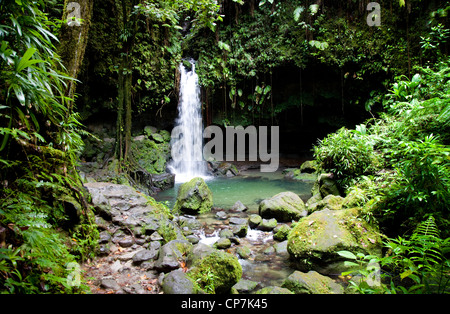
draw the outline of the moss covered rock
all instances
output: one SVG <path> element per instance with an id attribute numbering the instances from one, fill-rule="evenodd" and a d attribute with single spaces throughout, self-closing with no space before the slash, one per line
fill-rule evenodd
<path id="1" fill-rule="evenodd" d="M 379 234 L 375 229 L 362 219 L 358 217 L 360 210 L 357 208 L 347 209 L 334 211 L 327 209 L 315 212 L 299 221 L 292 230 L 288 237 L 288 252 L 298 268 L 303 271 L 314 270 L 321 272 L 322 274 L 337 273 L 348 270 L 344 265 L 342 258 L 336 253 L 341 250 L 346 250 L 355 253 L 360 252 L 364 254 L 377 255 L 381 255 L 381 240 Z"/>
<path id="2" fill-rule="evenodd" d="M 304 273 L 299 271 L 295 271 L 283 282 L 282 286 L 297 294 L 343 294 L 344 288 L 340 285 L 335 282 L 330 278 L 322 275 L 314 271 L 309 271 L 308 273 Z"/>
<path id="3" fill-rule="evenodd" d="M 306 207 L 304 203 L 300 197 L 296 194 L 292 192 L 282 192 L 268 199 L 262 201 L 259 206 L 259 214 L 264 218 L 275 218 L 281 222 L 289 222 L 292 220 L 298 220 L 303 217 L 307 215 Z"/>
<path id="4" fill-rule="evenodd" d="M 202 259 L 197 261 L 193 266 L 189 272 L 189 276 L 195 280 L 203 290 L 206 286 L 214 287 L 214 291 L 219 294 L 228 293 L 233 286 L 241 279 L 242 273 L 242 268 L 237 258 L 232 254 L 222 251 L 218 251 L 216 250 Z"/>
<path id="5" fill-rule="evenodd" d="M 177 198 L 176 203 L 174 207 L 174 212 L 182 212 L 190 214 L 198 214 L 205 213 L 210 211 L 213 205 L 213 200 L 212 193 L 209 188 L 205 182 L 202 178 L 197 177 L 192 179 L 192 180 L 181 185 L 179 189 Z"/>

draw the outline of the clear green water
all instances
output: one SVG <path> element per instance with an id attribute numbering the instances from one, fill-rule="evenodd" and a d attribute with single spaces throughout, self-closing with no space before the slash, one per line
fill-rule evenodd
<path id="1" fill-rule="evenodd" d="M 273 196 L 281 192 L 291 191 L 297 194 L 305 201 L 311 196 L 312 183 L 285 180 L 281 172 L 271 173 L 261 173 L 257 171 L 242 172 L 240 176 L 229 178 L 216 178 L 206 181 L 213 194 L 214 208 L 211 212 L 197 216 L 196 219 L 202 223 L 201 242 L 212 246 L 218 239 L 218 231 L 231 228 L 229 221 L 230 217 L 247 218 L 252 213 L 257 213 L 260 201 Z M 273 239 L 273 233 L 249 229 L 247 236 L 239 239 L 239 247 L 246 246 L 252 251 L 250 258 L 246 259 L 239 259 L 243 272 L 242 278 L 258 282 L 257 289 L 273 285 L 281 285 L 285 279 L 295 270 L 291 268 L 288 253 L 280 254 L 273 251 L 266 251 L 279 243 Z M 172 209 L 175 202 L 178 189 L 181 184 L 177 184 L 174 188 L 160 193 L 154 198 L 158 201 L 167 201 Z M 233 212 L 228 210 L 239 200 L 250 209 L 245 212 Z M 228 216 L 224 221 L 216 218 L 216 212 L 224 210 Z M 238 246 L 234 245 L 227 251 L 237 256 L 236 251 Z"/>
<path id="2" fill-rule="evenodd" d="M 310 192 L 312 187 L 312 183 L 307 183 L 295 181 L 291 181 L 284 179 L 281 172 L 269 173 L 262 173 L 258 171 L 247 171 L 238 176 L 230 178 L 215 178 L 205 181 L 213 194 L 214 207 L 229 209 L 234 205 L 236 201 L 240 201 L 249 208 L 249 212 L 253 212 L 257 211 L 258 206 L 261 200 L 271 197 L 281 192 L 291 191 L 299 195 L 305 201 L 311 196 Z M 172 209 L 175 202 L 178 190 L 180 184 L 176 184 L 174 188 L 159 193 L 154 197 L 158 201 L 167 201 Z"/>

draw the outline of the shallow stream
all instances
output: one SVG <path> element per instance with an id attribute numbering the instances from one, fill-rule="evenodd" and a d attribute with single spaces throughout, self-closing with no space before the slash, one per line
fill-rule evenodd
<path id="1" fill-rule="evenodd" d="M 246 218 L 251 214 L 258 213 L 259 203 L 264 199 L 269 198 L 281 192 L 290 191 L 299 195 L 305 202 L 311 195 L 312 182 L 304 182 L 285 180 L 281 171 L 273 173 L 263 173 L 252 170 L 243 172 L 238 176 L 230 178 L 213 178 L 205 181 L 213 194 L 214 207 L 211 212 L 195 217 L 204 227 L 196 234 L 204 244 L 213 245 L 219 238 L 218 234 L 220 230 L 231 228 L 229 220 L 231 217 Z M 290 267 L 288 254 L 273 249 L 281 242 L 273 240 L 273 232 L 265 232 L 249 228 L 247 236 L 239 239 L 239 245 L 233 245 L 228 251 L 235 254 L 237 247 L 247 246 L 251 251 L 250 258 L 239 260 L 243 269 L 243 279 L 251 280 L 259 283 L 259 287 L 264 287 L 272 285 L 281 285 L 285 278 L 295 270 Z M 180 184 L 176 184 L 174 188 L 162 192 L 155 196 L 155 200 L 168 202 L 169 208 L 173 207 Z M 244 212 L 236 212 L 230 210 L 236 201 L 240 201 L 249 209 Z M 216 213 L 223 210 L 227 215 L 227 219 L 217 219 Z"/>

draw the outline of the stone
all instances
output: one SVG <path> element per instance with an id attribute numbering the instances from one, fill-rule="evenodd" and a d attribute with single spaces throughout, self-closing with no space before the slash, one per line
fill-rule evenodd
<path id="1" fill-rule="evenodd" d="M 260 215 L 256 214 L 252 214 L 251 216 L 250 214 L 248 221 L 249 227 L 254 229 L 261 223 L 262 219 L 262 217 Z"/>
<path id="2" fill-rule="evenodd" d="M 227 229 L 223 229 L 219 231 L 219 237 L 222 238 L 230 238 L 234 236 L 233 232 L 231 231 L 233 230 Z"/>
<path id="3" fill-rule="evenodd" d="M 382 244 L 380 235 L 375 228 L 370 225 L 363 219 L 359 217 L 360 209 L 356 208 L 344 209 L 335 211 L 327 209 L 315 212 L 299 221 L 291 231 L 288 237 L 288 251 L 297 269 L 303 271 L 315 270 L 323 274 L 340 273 L 349 269 L 344 265 L 343 260 L 336 252 L 346 250 L 355 254 L 359 252 L 368 255 L 373 255 L 380 256 Z"/>
<path id="4" fill-rule="evenodd" d="M 279 221 L 284 222 L 289 222 L 293 220 L 298 220 L 308 214 L 307 209 L 302 199 L 296 194 L 292 192 L 282 192 L 268 199 L 262 201 L 259 206 L 259 215 L 265 218 L 275 218 Z"/>
<path id="5" fill-rule="evenodd" d="M 130 236 L 126 236 L 124 237 L 118 241 L 118 243 L 120 246 L 125 248 L 130 247 L 135 243 L 134 238 Z"/>
<path id="6" fill-rule="evenodd" d="M 265 287 L 255 292 L 255 294 L 294 294 L 293 292 L 288 289 L 276 286 L 267 286 L 269 287 Z"/>
<path id="7" fill-rule="evenodd" d="M 278 225 L 274 228 L 273 233 L 274 233 L 273 238 L 278 241 L 282 241 L 287 240 L 288 235 L 291 229 L 288 225 L 284 224 L 279 224 L 281 225 Z"/>
<path id="8" fill-rule="evenodd" d="M 99 233 L 99 239 L 98 243 L 101 244 L 107 243 L 111 240 L 111 236 L 109 232 L 107 231 L 103 231 Z"/>
<path id="9" fill-rule="evenodd" d="M 333 177 L 335 176 L 332 174 L 320 174 L 318 178 L 319 190 L 322 197 L 323 198 L 330 194 L 334 195 L 339 196 L 340 194 L 338 186 L 334 180 Z"/>
<path id="10" fill-rule="evenodd" d="M 344 288 L 340 285 L 335 282 L 330 278 L 322 275 L 317 272 L 313 271 L 309 271 L 308 273 L 304 273 L 299 271 L 294 271 L 289 277 L 284 280 L 282 287 L 286 288 L 295 293 L 296 294 L 344 294 Z"/>
<path id="11" fill-rule="evenodd" d="M 138 252 L 134 255 L 132 259 L 134 263 L 139 263 L 153 259 L 155 259 L 158 257 L 159 251 L 160 250 L 149 250 L 145 249 Z"/>
<path id="12" fill-rule="evenodd" d="M 314 160 L 306 160 L 300 167 L 300 172 L 303 173 L 314 173 L 316 172 L 318 167 L 317 166 L 317 162 Z"/>
<path id="13" fill-rule="evenodd" d="M 275 243 L 273 247 L 274 247 L 275 251 L 278 255 L 280 255 L 284 256 L 289 257 L 289 254 L 287 250 L 287 245 L 288 241 L 286 239 L 285 241 L 277 243 Z"/>
<path id="14" fill-rule="evenodd" d="M 240 225 L 236 225 L 232 227 L 232 231 L 234 235 L 241 238 L 246 236 L 248 231 L 248 225 L 246 224 L 242 224 Z"/>
<path id="15" fill-rule="evenodd" d="M 215 216 L 216 218 L 220 220 L 224 220 L 228 218 L 228 215 L 224 212 L 226 211 L 220 211 L 216 213 Z"/>
<path id="16" fill-rule="evenodd" d="M 162 289 L 165 294 L 196 294 L 197 292 L 196 286 L 192 279 L 185 273 L 181 270 L 178 269 L 167 274 L 164 278 L 162 282 Z"/>
<path id="17" fill-rule="evenodd" d="M 245 279 L 241 279 L 238 283 L 233 286 L 233 288 L 237 290 L 239 293 L 243 293 L 247 294 L 254 290 L 258 285 L 258 282 L 253 281 Z"/>
<path id="18" fill-rule="evenodd" d="M 331 210 L 338 210 L 342 209 L 344 201 L 344 198 L 332 194 L 328 194 L 325 198 L 314 203 L 310 203 L 308 206 L 308 209 L 310 213 L 327 208 Z"/>
<path id="19" fill-rule="evenodd" d="M 215 289 L 215 293 L 220 294 L 229 293 L 232 287 L 241 279 L 242 273 L 242 268 L 237 258 L 233 255 L 226 252 L 216 250 L 204 258 L 197 260 L 193 267 L 189 271 L 189 276 L 195 280 L 202 288 L 210 283 Z M 215 276 L 207 281 L 206 283 L 204 274 L 210 272 Z"/>
<path id="20" fill-rule="evenodd" d="M 229 219 L 229 223 L 235 225 L 242 225 L 247 224 L 247 219 L 244 218 L 232 217 Z"/>
<path id="21" fill-rule="evenodd" d="M 277 220 L 274 218 L 270 219 L 262 219 L 261 223 L 258 225 L 257 229 L 264 231 L 272 231 L 277 225 Z"/>
<path id="22" fill-rule="evenodd" d="M 105 289 L 110 290 L 112 290 L 116 292 L 122 289 L 120 287 L 119 285 L 114 278 L 106 277 L 102 279 L 101 282 L 100 286 Z"/>
<path id="23" fill-rule="evenodd" d="M 213 245 L 218 249 L 227 249 L 231 247 L 231 240 L 228 238 L 221 238 Z"/>
<path id="24" fill-rule="evenodd" d="M 243 212 L 247 210 L 248 209 L 241 201 L 237 201 L 232 207 L 231 210 L 234 211 L 239 212 Z"/>
<path id="25" fill-rule="evenodd" d="M 251 249 L 247 246 L 241 246 L 243 247 L 238 247 L 236 250 L 236 252 L 240 258 L 244 259 L 248 259 L 251 255 L 252 253 Z"/>
<path id="26" fill-rule="evenodd" d="M 213 205 L 212 193 L 202 178 L 197 177 L 181 185 L 179 189 L 177 198 L 176 203 L 174 207 L 174 212 L 181 212 L 191 214 L 200 214 L 205 213 L 210 211 Z"/>
<path id="27" fill-rule="evenodd" d="M 155 263 L 155 269 L 161 272 L 166 272 L 174 270 L 180 268 L 180 262 L 182 261 L 186 262 L 186 257 L 192 249 L 192 245 L 189 241 L 185 240 L 172 240 L 161 247 L 157 261 Z"/>

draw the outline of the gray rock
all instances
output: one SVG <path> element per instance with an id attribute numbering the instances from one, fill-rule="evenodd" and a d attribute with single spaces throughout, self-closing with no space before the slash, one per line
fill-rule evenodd
<path id="1" fill-rule="evenodd" d="M 238 237 L 242 237 L 241 238 L 246 236 L 248 231 L 248 226 L 247 224 L 243 224 L 241 225 L 236 225 L 232 227 L 232 233 Z"/>
<path id="2" fill-rule="evenodd" d="M 278 225 L 274 228 L 273 233 L 274 233 L 273 238 L 278 241 L 282 241 L 287 240 L 288 235 L 291 229 L 288 225 L 282 224 Z"/>
<path id="3" fill-rule="evenodd" d="M 176 270 L 171 272 L 165 276 L 162 282 L 162 288 L 165 294 L 193 294 L 197 293 L 194 282 L 181 270 Z"/>
<path id="4" fill-rule="evenodd" d="M 231 209 L 231 210 L 239 212 L 243 212 L 247 210 L 248 209 L 241 201 L 237 201 L 233 206 Z"/>
<path id="5" fill-rule="evenodd" d="M 340 285 L 336 283 L 330 278 L 322 275 L 314 271 L 309 271 L 308 273 L 304 273 L 299 271 L 295 271 L 287 278 L 286 278 L 282 285 L 282 287 L 286 288 L 297 294 L 344 294 L 344 288 Z"/>
<path id="6" fill-rule="evenodd" d="M 213 245 L 218 249 L 226 249 L 231 247 L 231 240 L 228 238 L 221 238 Z"/>
<path id="7" fill-rule="evenodd" d="M 172 240 L 161 247 L 158 259 L 155 263 L 155 269 L 161 272 L 166 272 L 174 270 L 180 267 L 180 261 L 186 261 L 186 257 L 192 249 L 192 245 L 189 241 L 185 240 Z"/>
<path id="8" fill-rule="evenodd" d="M 251 249 L 247 246 L 237 247 L 236 253 L 243 259 L 248 259 L 251 255 L 252 254 Z"/>
<path id="9" fill-rule="evenodd" d="M 250 228 L 251 228 L 255 229 L 261 222 L 262 221 L 262 217 L 261 216 L 256 214 L 252 214 L 251 216 L 250 214 L 248 221 Z"/>
<path id="10" fill-rule="evenodd" d="M 247 219 L 244 218 L 232 217 L 229 220 L 229 222 L 230 224 L 239 225 L 247 224 Z"/>
<path id="11" fill-rule="evenodd" d="M 259 214 L 264 218 L 275 218 L 279 221 L 284 222 L 289 222 L 293 220 L 298 220 L 303 217 L 307 216 L 307 209 L 302 199 L 296 194 L 292 192 L 282 192 L 268 199 L 262 201 L 259 206 Z"/>
<path id="12" fill-rule="evenodd" d="M 146 261 L 157 258 L 159 253 L 159 250 L 141 250 L 134 255 L 132 259 L 134 263 L 140 263 L 144 261 Z"/>
<path id="13" fill-rule="evenodd" d="M 258 225 L 257 229 L 264 231 L 272 231 L 277 225 L 277 220 L 274 218 L 270 219 L 262 219 L 261 223 Z"/>
<path id="14" fill-rule="evenodd" d="M 119 285 L 116 281 L 116 280 L 110 277 L 106 277 L 102 279 L 101 282 L 100 286 L 105 289 L 110 290 L 112 290 L 116 292 L 120 290 L 122 290 L 121 289 Z"/>
<path id="15" fill-rule="evenodd" d="M 227 229 L 222 229 L 219 233 L 219 237 L 222 238 L 230 238 L 234 236 L 233 232 L 231 231 L 233 230 Z"/>
<path id="16" fill-rule="evenodd" d="M 220 220 L 224 220 L 227 219 L 228 215 L 223 211 L 220 211 L 216 213 L 215 217 Z"/>
<path id="17" fill-rule="evenodd" d="M 118 241 L 118 242 L 120 246 L 125 248 L 130 247 L 135 243 L 134 238 L 130 236 L 126 236 Z"/>
<path id="18" fill-rule="evenodd" d="M 240 293 L 249 293 L 253 290 L 258 286 L 258 282 L 253 281 L 244 279 L 241 279 L 238 283 L 233 286 L 233 288 L 237 290 Z"/>

